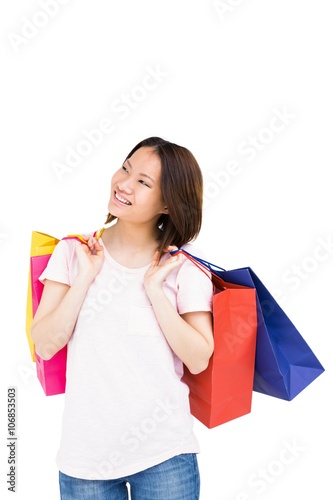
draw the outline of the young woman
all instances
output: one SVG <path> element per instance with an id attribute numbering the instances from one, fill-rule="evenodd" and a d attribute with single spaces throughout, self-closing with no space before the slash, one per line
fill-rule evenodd
<path id="1" fill-rule="evenodd" d="M 68 343 L 67 381 L 61 443 L 56 462 L 60 471 L 61 500 L 126 500 L 130 487 L 132 500 L 197 500 L 199 496 L 199 474 L 196 457 L 199 450 L 189 409 L 188 388 L 182 381 L 183 363 L 194 374 L 205 370 L 213 350 L 212 317 L 212 285 L 208 277 L 180 255 L 170 256 L 172 250 L 181 246 L 199 254 L 190 243 L 199 233 L 202 217 L 202 174 L 194 157 L 187 149 L 159 138 L 149 138 L 136 145 L 112 179 L 108 218 L 103 235 L 86 235 L 88 245 L 72 240 L 62 240 L 57 246 L 46 269 L 40 278 L 45 285 L 41 302 L 33 322 L 31 333 L 38 355 L 47 360 Z"/>

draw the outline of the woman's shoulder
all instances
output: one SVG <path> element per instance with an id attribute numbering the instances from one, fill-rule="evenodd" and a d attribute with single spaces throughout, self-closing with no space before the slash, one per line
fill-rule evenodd
<path id="1" fill-rule="evenodd" d="M 88 231 L 86 232 L 73 234 L 69 234 L 61 238 L 56 245 L 53 253 L 56 256 L 64 255 L 63 256 L 68 258 L 72 258 L 75 253 L 76 243 L 78 241 L 83 243 L 85 239 L 86 241 L 90 236 L 94 235 L 94 231 Z"/>
<path id="2" fill-rule="evenodd" d="M 90 237 L 95 235 L 96 231 L 86 231 L 84 232 L 67 234 L 67 235 L 62 237 L 59 242 L 60 243 L 64 246 L 73 247 L 75 247 L 75 242 L 77 241 L 83 243 L 89 239 Z"/>
<path id="3" fill-rule="evenodd" d="M 183 245 L 182 245 L 181 249 L 195 258 L 197 258 L 203 261 L 207 261 L 206 256 L 202 249 L 198 246 L 192 243 L 188 243 Z M 192 259 L 184 257 L 182 266 L 178 269 L 180 270 L 179 276 L 181 276 L 188 273 L 192 274 L 194 272 L 196 275 L 199 267 L 196 264 Z M 201 270 L 198 274 L 201 276 L 202 272 Z"/>
<path id="4" fill-rule="evenodd" d="M 181 248 L 190 254 L 196 257 L 198 257 L 202 259 L 205 259 L 206 257 L 204 251 L 199 247 L 195 244 L 191 243 L 183 244 Z"/>

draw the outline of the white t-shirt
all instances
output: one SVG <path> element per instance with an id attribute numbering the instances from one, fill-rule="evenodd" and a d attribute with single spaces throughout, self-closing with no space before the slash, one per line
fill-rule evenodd
<path id="1" fill-rule="evenodd" d="M 183 364 L 170 348 L 160 328 L 143 285 L 144 274 L 149 266 L 138 269 L 127 268 L 116 262 L 104 248 L 105 259 L 102 269 L 90 286 L 80 312 L 74 332 L 68 344 L 67 379 L 61 441 L 56 463 L 62 473 L 84 479 L 110 479 L 122 477 L 138 472 L 182 453 L 199 453 L 198 443 L 193 431 L 193 418 L 190 413 L 187 387 L 181 380 L 183 373 Z M 185 258 L 183 264 L 169 274 L 163 285 L 165 292 L 179 314 L 195 311 L 212 311 L 212 285 L 210 279 Z M 58 244 L 40 280 L 47 279 L 72 285 L 78 269 L 74 240 L 62 240 Z M 185 249 L 198 256 L 197 250 L 193 245 L 184 245 Z"/>

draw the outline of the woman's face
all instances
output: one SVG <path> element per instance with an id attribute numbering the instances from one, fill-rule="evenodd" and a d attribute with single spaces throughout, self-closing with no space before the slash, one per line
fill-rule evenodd
<path id="1" fill-rule="evenodd" d="M 161 174 L 161 163 L 159 158 L 151 147 L 142 147 L 135 152 L 112 177 L 111 186 L 111 194 L 108 209 L 110 213 L 119 219 L 139 223 L 144 223 L 155 222 L 159 217 L 161 213 L 166 213 L 167 210 L 163 201 L 160 184 Z"/>

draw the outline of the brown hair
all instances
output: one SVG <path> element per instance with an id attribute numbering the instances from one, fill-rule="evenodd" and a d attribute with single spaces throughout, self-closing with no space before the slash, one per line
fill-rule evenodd
<path id="1" fill-rule="evenodd" d="M 141 147 L 149 147 L 153 149 L 161 161 L 161 188 L 163 199 L 168 209 L 168 213 L 160 216 L 157 223 L 159 229 L 158 234 L 158 250 L 162 253 L 167 246 L 172 245 L 180 247 L 194 239 L 199 233 L 202 221 L 203 182 L 202 173 L 198 164 L 192 153 L 186 148 L 157 137 L 150 137 L 137 144 L 130 152 L 126 158 L 125 161 L 129 158 Z M 116 218 L 109 213 L 106 221 L 106 225 Z"/>

